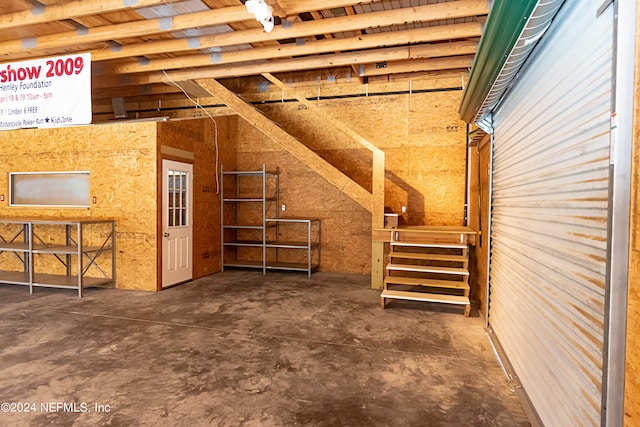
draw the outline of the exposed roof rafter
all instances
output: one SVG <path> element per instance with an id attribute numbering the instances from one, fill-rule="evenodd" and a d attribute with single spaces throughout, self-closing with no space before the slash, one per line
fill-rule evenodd
<path id="1" fill-rule="evenodd" d="M 199 79 L 234 79 L 232 85 L 241 85 L 244 78 L 265 73 L 289 73 L 289 80 L 307 84 L 312 75 L 343 76 L 347 84 L 357 85 L 370 81 L 388 81 L 415 76 L 467 74 L 489 11 L 488 0 L 266 0 L 272 8 L 276 26 L 268 34 L 239 0 L 42 0 L 34 6 L 25 0 L 4 0 L 0 17 L 0 61 L 4 62 L 89 52 L 92 59 L 92 90 L 94 105 L 107 105 L 116 92 L 127 100 L 149 95 L 158 100 L 177 98 L 177 88 L 165 83 L 192 81 Z"/>
<path id="2" fill-rule="evenodd" d="M 118 11 L 122 10 L 146 7 L 180 1 L 182 0 L 137 0 L 133 3 L 120 0 L 77 0 L 62 4 L 44 5 L 41 7 L 0 15 L 0 30 L 8 29 L 26 25 L 30 25 L 75 18 Z"/>
<path id="3" fill-rule="evenodd" d="M 481 26 L 475 22 L 465 24 L 456 24 L 442 28 L 438 27 L 431 27 L 388 33 L 380 33 L 340 39 L 325 39 L 303 44 L 291 43 L 280 45 L 211 54 L 181 56 L 176 58 L 154 59 L 140 63 L 116 64 L 101 71 L 109 74 L 125 74 L 184 68 L 185 64 L 189 67 L 198 67 L 227 64 L 260 60 L 319 54 L 336 51 L 358 50 L 389 46 L 421 43 L 455 39 L 479 37 L 481 33 Z M 464 41 L 452 46 L 448 44 L 446 50 L 443 45 L 433 56 L 457 55 L 474 53 L 477 45 L 476 41 Z"/>
<path id="4" fill-rule="evenodd" d="M 11 40 L 0 42 L 0 51 L 5 55 L 13 53 L 27 52 L 31 55 L 43 49 L 62 48 L 80 44 L 109 41 L 124 38 L 136 37 L 187 29 L 205 25 L 212 26 L 233 22 L 253 19 L 253 15 L 249 14 L 244 6 L 235 6 L 226 8 L 181 15 L 173 17 L 144 20 L 113 25 L 88 28 L 85 32 L 73 31 L 62 33 L 50 34 L 33 38 L 26 46 L 24 39 Z"/>

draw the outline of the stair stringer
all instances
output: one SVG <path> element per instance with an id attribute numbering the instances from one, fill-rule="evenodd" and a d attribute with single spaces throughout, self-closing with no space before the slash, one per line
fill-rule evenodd
<path id="1" fill-rule="evenodd" d="M 374 203 L 373 194 L 368 191 L 321 157 L 283 129 L 251 105 L 247 103 L 220 83 L 214 79 L 197 80 L 197 83 L 215 97 L 222 101 L 231 109 L 265 135 L 280 145 L 287 151 L 365 209 L 370 212 L 374 212 Z"/>

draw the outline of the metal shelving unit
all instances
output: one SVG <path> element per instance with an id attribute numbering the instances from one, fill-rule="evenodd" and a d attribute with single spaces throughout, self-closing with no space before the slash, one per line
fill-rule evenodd
<path id="1" fill-rule="evenodd" d="M 226 171 L 221 166 L 221 226 L 222 270 L 226 268 L 247 268 L 262 269 L 264 275 L 269 270 L 305 271 L 310 278 L 312 272 L 318 269 L 320 261 L 320 219 L 279 218 L 279 169 L 269 172 L 264 164 L 262 169 L 255 171 Z M 305 236 L 292 242 L 280 240 L 281 228 L 287 224 L 301 224 L 306 227 Z M 306 262 L 280 262 L 280 250 L 306 250 Z M 244 220 L 244 209 L 250 209 L 245 205 L 259 205 L 255 210 L 261 210 L 261 219 L 254 215 L 253 221 Z M 247 256 L 243 254 L 243 249 L 254 248 L 260 256 Z M 275 256 L 270 256 L 271 250 L 275 250 Z M 245 184 L 250 191 L 244 189 Z"/>
<path id="2" fill-rule="evenodd" d="M 20 265 L 21 271 L 0 269 L 0 284 L 3 283 L 28 286 L 32 292 L 30 263 L 31 255 L 31 224 L 28 220 L 16 219 L 4 219 L 1 223 L 6 228 L 0 236 L 0 254 L 6 253 L 14 255 L 17 259 Z M 2 264 L 0 261 L 0 268 Z"/>
<path id="3" fill-rule="evenodd" d="M 292 218 L 275 218 L 271 219 L 266 219 L 267 223 L 272 223 L 276 225 L 275 230 L 275 240 L 267 240 L 266 248 L 276 249 L 275 260 L 272 261 L 267 258 L 266 267 L 268 269 L 286 270 L 307 272 L 308 276 L 311 277 L 311 273 L 318 270 L 320 259 L 320 247 L 321 227 L 319 219 Z M 300 224 L 306 229 L 305 240 L 281 240 L 280 235 L 284 226 Z M 302 250 L 306 252 L 306 262 L 294 262 L 280 261 L 281 257 L 281 250 Z M 315 260 L 313 255 L 315 253 Z"/>
<path id="4" fill-rule="evenodd" d="M 111 220 L 52 220 L 0 219 L 0 223 L 7 229 L 10 237 L 6 238 L 0 235 L 0 253 L 13 253 L 19 260 L 22 271 L 10 269 L 0 271 L 0 283 L 27 285 L 32 293 L 34 287 L 45 287 L 71 289 L 76 289 L 82 298 L 83 288 L 92 286 L 115 285 L 116 270 L 115 247 L 115 222 Z M 63 266 L 64 274 L 55 274 L 50 271 L 41 272 L 41 266 L 35 261 L 52 257 L 54 265 L 58 262 Z M 111 259 L 110 272 L 105 271 L 99 264 L 105 261 L 105 256 Z M 51 260 L 45 260 L 46 268 L 51 269 Z"/>
<path id="5" fill-rule="evenodd" d="M 225 171 L 221 165 L 221 225 L 222 271 L 227 267 L 234 267 L 262 269 L 264 275 L 266 271 L 266 238 L 267 219 L 276 218 L 278 214 L 279 196 L 279 170 L 268 171 L 263 163 L 262 169 L 254 171 Z M 257 209 L 261 211 L 261 218 L 255 218 L 249 223 L 240 220 L 243 209 L 248 209 L 250 204 L 259 205 Z M 262 252 L 259 260 L 250 257 L 243 259 L 239 254 L 239 248 L 255 248 Z M 229 259 L 227 255 L 230 251 L 236 254 Z M 249 188 L 248 192 L 245 187 Z"/>

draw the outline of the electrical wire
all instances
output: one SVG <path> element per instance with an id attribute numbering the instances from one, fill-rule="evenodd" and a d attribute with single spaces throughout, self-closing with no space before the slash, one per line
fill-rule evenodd
<path id="1" fill-rule="evenodd" d="M 188 99 L 198 108 L 202 109 L 207 116 L 211 119 L 214 124 L 214 136 L 215 158 L 215 168 L 216 190 L 216 194 L 219 195 L 220 193 L 219 166 L 219 155 L 218 132 L 218 128 L 217 123 L 215 119 L 198 101 L 193 99 L 183 88 L 168 75 L 164 69 L 162 71 L 165 77 L 174 85 L 181 90 Z"/>

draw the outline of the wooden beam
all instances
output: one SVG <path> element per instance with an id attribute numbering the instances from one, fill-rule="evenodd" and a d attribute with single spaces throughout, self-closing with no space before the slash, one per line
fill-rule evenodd
<path id="1" fill-rule="evenodd" d="M 372 3 L 379 0 L 362 0 L 358 1 L 348 0 L 329 0 L 325 1 L 321 0 L 280 0 L 279 3 L 284 12 L 288 15 L 297 14 L 314 10 L 316 11 L 321 10 L 327 10 L 335 8 L 359 5 Z"/>
<path id="2" fill-rule="evenodd" d="M 475 55 L 478 45 L 480 39 L 470 39 L 461 41 L 451 42 L 437 43 L 426 45 L 414 46 L 410 47 L 410 55 L 411 59 L 422 59 L 464 55 Z"/>
<path id="3" fill-rule="evenodd" d="M 306 57 L 241 64 L 237 65 L 225 65 L 181 70 L 167 73 L 171 79 L 178 81 L 205 78 L 224 78 L 254 75 L 266 72 L 271 73 L 329 68 L 364 64 L 385 61 L 396 61 L 413 59 L 413 55 L 420 55 L 422 47 L 417 46 L 395 47 L 343 53 L 332 55 L 311 55 Z M 93 84 L 96 88 L 125 85 L 167 82 L 170 81 L 164 73 L 150 73 L 145 75 L 124 75 L 95 79 Z M 448 26 L 456 28 L 456 33 L 461 37 L 478 37 L 482 31 L 479 23 L 465 23 Z M 447 38 L 448 31 L 441 36 Z"/>
<path id="4" fill-rule="evenodd" d="M 105 49 L 96 50 L 91 52 L 93 61 L 101 61 L 134 56 L 145 56 L 169 52 L 173 53 L 183 51 L 254 43 L 258 41 L 279 40 L 302 38 L 321 34 L 338 32 L 353 31 L 379 26 L 383 27 L 411 22 L 425 22 L 437 20 L 460 18 L 488 14 L 487 2 L 478 0 L 462 0 L 453 2 L 398 9 L 355 15 L 351 15 L 314 21 L 298 22 L 291 22 L 291 26 L 277 25 L 271 33 L 265 33 L 261 28 L 238 31 L 198 37 L 167 40 L 125 45 L 116 51 Z M 457 38 L 456 27 L 448 26 L 453 32 L 442 40 Z M 481 24 L 474 23 L 479 29 Z"/>
<path id="5" fill-rule="evenodd" d="M 395 74 L 369 78 L 372 83 L 379 79 L 384 82 L 408 82 L 411 80 L 422 80 L 427 79 L 431 80 L 446 79 L 455 79 L 462 82 L 461 77 L 468 77 L 468 70 L 456 69 L 446 69 L 448 70 L 429 71 L 409 73 Z"/>
<path id="6" fill-rule="evenodd" d="M 356 77 L 361 84 L 363 84 L 365 80 L 358 75 L 359 74 L 354 65 L 352 65 L 352 69 L 355 73 L 355 79 Z M 349 6 L 351 7 L 345 7 L 345 9 L 348 15 L 355 15 L 356 13 L 353 6 Z M 360 35 L 365 33 L 361 30 L 356 30 L 355 33 Z"/>
<path id="7" fill-rule="evenodd" d="M 382 289 L 384 281 L 384 268 L 385 264 L 384 259 L 384 242 L 372 241 L 372 261 L 371 284 L 371 289 Z"/>
<path id="8" fill-rule="evenodd" d="M 92 89 L 92 99 L 94 103 L 98 100 L 103 99 L 109 99 L 116 97 L 124 97 L 128 98 L 132 97 L 141 96 L 164 95 L 174 93 L 182 93 L 179 88 L 167 83 L 167 84 L 142 85 L 124 86 L 120 86 L 116 88 L 96 89 Z"/>
<path id="9" fill-rule="evenodd" d="M 217 53 L 213 55 L 188 55 L 172 58 L 152 59 L 141 64 L 140 62 L 114 64 L 110 66 L 105 66 L 100 72 L 108 74 L 122 74 L 197 67 L 228 64 L 241 62 L 309 55 L 332 52 L 351 51 L 380 47 L 430 42 L 441 40 L 456 32 L 445 27 L 436 26 L 393 32 L 377 33 L 338 39 L 327 39 L 310 42 L 301 45 L 294 43 Z M 469 54 L 474 54 L 478 43 L 474 41 L 462 41 L 454 43 L 441 43 L 429 46 L 429 49 L 424 49 L 420 58 Z"/>
<path id="10" fill-rule="evenodd" d="M 291 154 L 368 211 L 372 211 L 372 195 L 366 190 L 350 178 L 334 167 L 262 114 L 252 106 L 241 99 L 217 81 L 213 79 L 195 81 L 202 87 L 233 110 L 257 129 L 280 145 Z"/>
<path id="11" fill-rule="evenodd" d="M 353 6 L 348 6 L 344 8 L 347 15 L 353 16 L 357 14 L 356 13 Z M 363 34 L 364 34 L 362 30 L 355 30 L 355 33 L 360 35 Z"/>
<path id="12" fill-rule="evenodd" d="M 324 20 L 324 18 L 320 11 L 312 11 L 311 14 L 315 21 L 316 20 Z M 334 37 L 335 36 L 331 33 L 327 32 L 322 34 L 326 39 L 333 39 Z"/>
<path id="13" fill-rule="evenodd" d="M 37 24 L 76 18 L 92 15 L 108 13 L 122 10 L 146 7 L 175 2 L 180 0 L 138 0 L 134 3 L 128 3 L 122 0 L 77 0 L 62 4 L 43 5 L 40 7 L 0 15 L 0 30 L 14 28 L 20 26 Z"/>
<path id="14" fill-rule="evenodd" d="M 384 227 L 385 188 L 384 184 L 386 171 L 385 166 L 385 152 L 382 150 L 377 150 L 373 152 L 372 181 L 373 207 L 372 205 L 372 227 Z"/>
<path id="15" fill-rule="evenodd" d="M 43 49 L 60 48 L 97 42 L 143 36 L 204 26 L 212 26 L 247 20 L 255 20 L 254 16 L 248 13 L 245 6 L 235 6 L 225 8 L 180 15 L 175 16 L 169 19 L 162 18 L 145 20 L 112 25 L 89 28 L 84 34 L 80 34 L 76 31 L 72 31 L 41 36 L 31 39 L 29 48 L 23 47 L 23 39 L 4 41 L 0 42 L 0 51 L 4 55 L 23 52 L 31 54 Z"/>
<path id="16" fill-rule="evenodd" d="M 364 70 L 363 77 L 369 77 L 379 75 L 395 74 L 412 72 L 433 71 L 448 69 L 463 69 L 470 68 L 474 57 L 472 56 L 465 56 L 445 58 L 437 58 L 406 61 L 390 62 L 385 62 L 386 66 L 381 69 L 375 65 L 369 64 L 364 65 Z"/>

